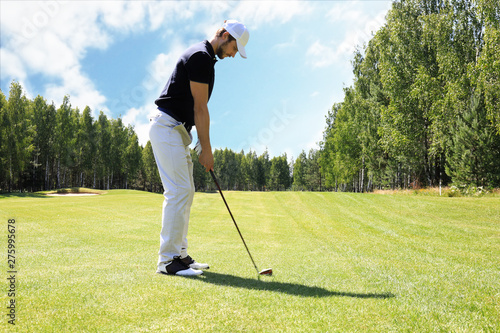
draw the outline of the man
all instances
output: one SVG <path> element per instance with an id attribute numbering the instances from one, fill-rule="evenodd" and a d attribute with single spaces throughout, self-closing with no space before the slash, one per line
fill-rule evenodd
<path id="1" fill-rule="evenodd" d="M 187 235 L 190 211 L 194 195 L 193 167 L 189 147 L 192 141 L 191 128 L 196 126 L 199 141 L 196 148 L 199 154 L 199 161 L 207 171 L 213 170 L 214 162 L 210 140 L 209 130 L 210 118 L 207 104 L 211 95 L 215 78 L 214 66 L 217 61 L 216 56 L 220 59 L 235 56 L 238 51 L 242 57 L 246 58 L 245 47 L 250 37 L 245 25 L 233 20 L 227 20 L 210 41 L 206 40 L 191 47 L 183 53 L 160 96 L 155 102 L 159 111 L 150 121 L 149 136 L 164 189 L 164 199 L 162 215 L 162 227 L 160 237 L 160 246 L 157 273 L 189 276 L 202 274 L 202 269 L 209 269 L 208 264 L 198 263 L 188 255 Z"/>

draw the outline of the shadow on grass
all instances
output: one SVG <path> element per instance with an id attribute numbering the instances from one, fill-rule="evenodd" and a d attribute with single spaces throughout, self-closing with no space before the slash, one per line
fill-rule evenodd
<path id="1" fill-rule="evenodd" d="M 348 297 L 364 299 L 384 299 L 396 297 L 394 294 L 388 293 L 357 293 L 337 291 L 331 291 L 323 288 L 303 285 L 299 284 L 268 281 L 269 278 L 264 277 L 260 280 L 251 278 L 244 278 L 236 276 L 209 272 L 204 271 L 204 275 L 195 278 L 203 282 L 222 286 L 226 286 L 256 290 L 269 291 L 304 297 L 330 297 L 334 296 L 343 297 Z"/>
<path id="2" fill-rule="evenodd" d="M 26 192 L 21 193 L 17 192 L 13 192 L 15 193 L 0 193 L 0 199 L 15 198 L 49 198 L 51 197 L 43 193 L 39 193 L 35 192 L 36 193 L 28 192 L 30 193 Z"/>

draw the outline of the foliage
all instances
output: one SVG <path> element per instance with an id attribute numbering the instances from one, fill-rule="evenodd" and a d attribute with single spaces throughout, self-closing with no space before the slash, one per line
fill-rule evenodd
<path id="1" fill-rule="evenodd" d="M 0 90 L 0 191 L 33 191 L 57 189 L 69 187 L 88 187 L 104 189 L 117 188 L 141 188 L 142 176 L 142 149 L 139 145 L 137 136 L 132 127 L 125 127 L 120 119 L 110 119 L 101 111 L 97 120 L 93 119 L 91 110 L 87 106 L 82 112 L 77 108 L 72 108 L 69 96 L 65 96 L 59 109 L 53 103 L 49 105 L 43 97 L 39 96 L 30 101 L 24 94 L 21 85 L 16 82 L 12 82 L 8 101 Z"/>
<path id="2" fill-rule="evenodd" d="M 365 47 L 355 53 L 353 61 L 354 85 L 345 89 L 344 101 L 334 105 L 328 116 L 321 149 L 321 165 L 328 189 L 357 191 L 391 188 L 415 188 L 436 186 L 453 182 L 495 187 L 500 185 L 500 125 L 499 116 L 500 94 L 500 65 L 499 2 L 462 0 L 448 1 L 409 0 L 395 1 L 386 18 L 387 22 L 375 34 Z"/>
<path id="3" fill-rule="evenodd" d="M 446 195 L 450 197 L 458 197 L 465 196 L 480 197 L 486 195 L 490 193 L 488 190 L 481 186 L 469 185 L 454 185 L 450 187 L 449 191 L 446 192 Z"/>

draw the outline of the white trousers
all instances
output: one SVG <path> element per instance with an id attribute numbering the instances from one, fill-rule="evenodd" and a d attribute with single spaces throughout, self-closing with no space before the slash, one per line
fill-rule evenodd
<path id="1" fill-rule="evenodd" d="M 176 256 L 184 257 L 188 255 L 187 250 L 188 246 L 187 237 L 190 211 L 195 191 L 193 176 L 193 166 L 189 146 L 192 140 L 192 136 L 186 130 L 182 124 L 162 111 L 158 111 L 150 120 L 149 136 L 164 190 L 164 198 L 162 216 L 162 226 L 160 236 L 160 244 L 158 264 L 171 261 Z"/>

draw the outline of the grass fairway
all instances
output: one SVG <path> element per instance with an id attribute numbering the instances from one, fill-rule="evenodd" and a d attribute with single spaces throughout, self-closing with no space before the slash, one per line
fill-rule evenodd
<path id="1" fill-rule="evenodd" d="M 8 218 L 16 218 L 16 323 L 14 331 L 25 332 L 222 332 L 369 332 L 499 332 L 500 325 L 500 198 L 450 198 L 423 196 L 332 193 L 270 192 L 226 192 L 225 196 L 259 269 L 273 267 L 274 276 L 259 280 L 227 211 L 218 193 L 197 193 L 193 207 L 189 238 L 191 255 L 200 262 L 208 262 L 212 267 L 202 277 L 188 278 L 155 274 L 163 195 L 119 190 L 96 196 L 47 197 L 40 195 L 0 195 L 1 241 L 4 261 L 2 273 L 2 329 L 13 329 L 7 322 L 7 232 Z"/>

